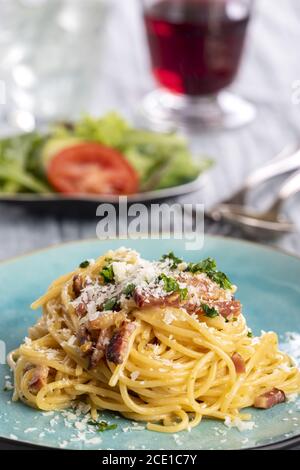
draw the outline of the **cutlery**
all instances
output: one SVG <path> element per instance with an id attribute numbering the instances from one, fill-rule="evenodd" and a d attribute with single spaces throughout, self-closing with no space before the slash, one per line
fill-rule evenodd
<path id="1" fill-rule="evenodd" d="M 248 208 L 241 204 L 219 204 L 214 211 L 213 209 L 210 214 L 214 220 L 218 220 L 223 219 L 237 226 L 250 236 L 255 238 L 264 239 L 274 239 L 288 233 L 296 231 L 296 226 L 290 221 L 282 216 L 281 213 L 284 203 L 291 197 L 300 191 L 300 170 L 290 176 L 282 185 L 274 202 L 268 209 L 263 212 L 259 212 Z"/>
<path id="2" fill-rule="evenodd" d="M 257 186 L 279 175 L 287 173 L 296 169 L 300 168 L 300 154 L 299 145 L 294 143 L 295 144 L 290 144 L 284 147 L 282 151 L 267 164 L 251 173 L 246 180 L 242 188 L 231 197 L 223 202 L 222 205 L 227 204 L 239 204 L 241 205 L 245 203 L 248 192 Z M 214 210 L 215 211 L 219 205 L 215 205 Z"/>

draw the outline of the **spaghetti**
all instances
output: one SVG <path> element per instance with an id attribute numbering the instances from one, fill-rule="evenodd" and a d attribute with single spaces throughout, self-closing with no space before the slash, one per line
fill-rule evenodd
<path id="1" fill-rule="evenodd" d="M 46 411 L 68 408 L 75 402 L 82 401 L 90 405 L 93 419 L 102 410 L 113 410 L 132 420 L 146 421 L 149 430 L 165 432 L 176 432 L 197 426 L 204 417 L 248 421 L 251 414 L 240 412 L 244 408 L 254 406 L 266 408 L 285 400 L 286 395 L 300 392 L 300 372 L 289 357 L 278 349 L 277 335 L 273 332 L 263 333 L 261 337 L 253 337 L 241 312 L 241 305 L 233 296 L 235 289 L 225 274 L 218 271 L 213 260 L 209 258 L 198 263 L 185 263 L 172 253 L 155 262 L 144 261 L 135 251 L 122 248 L 109 252 L 97 260 L 84 261 L 77 270 L 54 281 L 45 295 L 32 304 L 33 309 L 43 307 L 43 316 L 29 331 L 29 336 L 21 346 L 9 355 L 9 363 L 14 370 L 15 384 L 13 400 L 20 399 L 30 406 Z"/>

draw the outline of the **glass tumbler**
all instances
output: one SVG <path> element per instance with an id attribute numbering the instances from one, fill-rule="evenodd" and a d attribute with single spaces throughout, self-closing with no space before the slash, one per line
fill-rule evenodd
<path id="1" fill-rule="evenodd" d="M 91 90 L 97 79 L 97 68 L 102 55 L 102 42 L 109 4 L 109 0 L 0 0 L 0 79 L 5 82 L 6 94 L 6 108 L 5 112 L 7 120 L 13 126 L 30 131 L 35 125 L 63 119 L 73 119 L 86 109 Z"/>

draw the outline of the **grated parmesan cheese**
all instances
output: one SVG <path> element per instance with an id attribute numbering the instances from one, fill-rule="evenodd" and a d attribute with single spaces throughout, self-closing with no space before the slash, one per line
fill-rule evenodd
<path id="1" fill-rule="evenodd" d="M 134 381 L 139 377 L 140 373 L 139 371 L 133 371 L 130 376 L 133 381 L 134 379 Z"/>
<path id="2" fill-rule="evenodd" d="M 85 423 L 81 421 L 76 421 L 75 424 L 76 429 L 80 430 L 81 431 L 85 430 L 86 428 L 86 423 Z"/>
<path id="3" fill-rule="evenodd" d="M 95 301 L 93 300 L 87 304 L 88 319 L 92 321 L 93 320 L 94 320 L 98 317 L 97 306 Z"/>
<path id="4" fill-rule="evenodd" d="M 35 427 L 31 428 L 28 428 L 24 430 L 25 435 L 26 433 L 30 433 L 38 430 L 36 429 L 38 428 L 33 428 Z"/>
<path id="5" fill-rule="evenodd" d="M 299 395 L 297 394 L 299 393 L 294 393 L 287 395 L 287 402 L 295 402 L 297 399 Z"/>
<path id="6" fill-rule="evenodd" d="M 65 448 L 68 444 L 69 443 L 65 440 L 63 441 L 60 443 L 59 444 L 60 449 L 61 448 Z"/>
<path id="7" fill-rule="evenodd" d="M 164 323 L 169 324 L 171 324 L 175 319 L 176 321 L 176 317 L 172 311 L 168 310 L 167 310 L 165 314 L 163 319 Z"/>
<path id="8" fill-rule="evenodd" d="M 295 332 L 287 332 L 284 338 L 284 342 L 282 345 L 282 349 L 288 353 L 289 355 L 293 360 L 294 364 L 300 364 L 300 334 Z"/>
<path id="9" fill-rule="evenodd" d="M 240 432 L 252 430 L 254 428 L 255 424 L 255 422 L 251 421 L 243 421 L 238 418 L 234 418 L 234 420 L 233 420 L 228 416 L 227 415 L 224 422 L 225 426 L 230 427 L 228 428 L 236 427 Z"/>
<path id="10" fill-rule="evenodd" d="M 175 442 L 177 446 L 182 446 L 182 444 L 183 444 L 181 439 L 179 435 L 178 434 L 174 434 L 173 437 Z"/>
<path id="11" fill-rule="evenodd" d="M 12 384 L 10 379 L 8 379 L 7 381 L 6 379 L 4 386 L 5 390 L 9 391 L 14 389 L 14 388 L 13 384 Z"/>

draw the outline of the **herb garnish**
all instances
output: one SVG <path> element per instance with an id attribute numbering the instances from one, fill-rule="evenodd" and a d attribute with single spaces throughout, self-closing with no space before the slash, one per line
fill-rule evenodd
<path id="1" fill-rule="evenodd" d="M 207 273 L 208 277 L 213 281 L 218 284 L 221 288 L 226 289 L 231 289 L 232 285 L 231 281 L 229 279 L 225 273 L 218 271 L 212 273 L 211 272 Z"/>
<path id="2" fill-rule="evenodd" d="M 127 285 L 123 291 L 123 293 L 126 297 L 127 299 L 131 297 L 132 297 L 132 296 L 134 292 L 136 287 L 135 284 L 131 283 Z"/>
<path id="3" fill-rule="evenodd" d="M 107 422 L 103 421 L 98 421 L 91 419 L 88 422 L 88 424 L 96 427 L 98 432 L 102 432 L 110 430 L 113 430 L 117 428 L 117 424 L 108 424 Z"/>
<path id="4" fill-rule="evenodd" d="M 180 300 L 186 300 L 188 296 L 188 289 L 186 288 L 183 288 L 179 289 L 180 296 Z"/>
<path id="5" fill-rule="evenodd" d="M 205 316 L 206 316 L 210 318 L 214 318 L 218 316 L 219 316 L 219 314 L 217 310 L 213 307 L 208 306 L 210 305 L 205 304 L 201 304 L 201 307 L 204 312 L 205 312 Z"/>
<path id="6" fill-rule="evenodd" d="M 86 261 L 81 262 L 79 266 L 81 268 L 87 268 L 89 266 L 90 262 L 88 260 L 84 260 Z"/>
<path id="7" fill-rule="evenodd" d="M 180 288 L 180 287 L 176 279 L 171 277 L 166 276 L 163 272 L 158 278 L 158 281 L 163 281 L 164 285 L 164 290 L 167 292 L 178 292 L 180 297 L 180 300 L 184 300 L 187 298 L 188 294 L 188 289 L 186 288 Z"/>
<path id="8" fill-rule="evenodd" d="M 102 276 L 105 283 L 112 283 L 114 280 L 114 274 L 113 267 L 110 265 L 105 265 L 102 270 L 99 274 Z"/>
<path id="9" fill-rule="evenodd" d="M 252 338 L 254 336 L 251 330 L 248 330 L 247 336 L 248 338 Z"/>
<path id="10" fill-rule="evenodd" d="M 178 282 L 174 278 L 166 276 L 163 272 L 158 278 L 159 282 L 160 281 L 162 280 L 164 284 L 164 290 L 167 292 L 176 292 L 180 290 Z"/>
<path id="11" fill-rule="evenodd" d="M 197 263 L 189 263 L 188 266 L 187 271 L 194 273 L 201 272 L 207 273 L 210 272 L 215 272 L 217 269 L 216 262 L 215 260 L 211 258 L 207 258 Z"/>
<path id="12" fill-rule="evenodd" d="M 228 277 L 222 272 L 217 270 L 217 268 L 215 260 L 211 258 L 209 258 L 197 263 L 189 263 L 189 264 L 186 270 L 194 274 L 197 273 L 204 273 L 213 281 L 218 284 L 221 288 L 226 289 L 230 289 L 232 286 L 232 284 Z"/>
<path id="13" fill-rule="evenodd" d="M 170 264 L 170 268 L 172 269 L 176 269 L 179 264 L 183 262 L 183 260 L 178 257 L 173 253 L 175 252 L 169 252 L 169 253 L 162 256 L 160 260 L 161 261 L 169 260 L 173 262 Z"/>
<path id="14" fill-rule="evenodd" d="M 119 303 L 117 299 L 118 298 L 113 298 L 109 299 L 104 303 L 103 308 L 104 311 L 117 310 L 119 307 Z"/>

